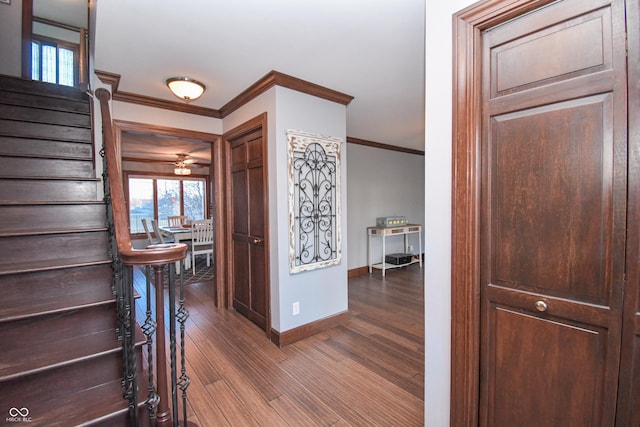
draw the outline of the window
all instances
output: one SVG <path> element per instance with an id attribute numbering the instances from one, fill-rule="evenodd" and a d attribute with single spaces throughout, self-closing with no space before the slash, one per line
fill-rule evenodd
<path id="1" fill-rule="evenodd" d="M 146 218 L 149 225 L 152 218 L 158 218 L 159 225 L 167 225 L 167 216 L 185 215 L 191 220 L 205 218 L 206 194 L 206 183 L 204 179 L 193 178 L 187 179 L 157 178 L 136 177 L 130 176 L 128 180 L 129 210 L 130 230 L 132 234 L 145 232 L 140 219 Z"/>
<path id="2" fill-rule="evenodd" d="M 76 82 L 78 55 L 78 47 L 67 43 L 50 39 L 33 37 L 32 44 L 32 79 L 50 83 L 58 84 L 68 86 L 74 86 Z"/>

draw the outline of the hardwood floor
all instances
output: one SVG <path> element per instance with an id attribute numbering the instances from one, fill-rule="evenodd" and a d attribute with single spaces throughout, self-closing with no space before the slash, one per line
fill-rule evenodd
<path id="1" fill-rule="evenodd" d="M 423 426 L 424 336 L 423 270 L 417 264 L 389 272 L 383 279 L 379 271 L 349 279 L 349 322 L 280 349 L 270 342 L 259 328 L 233 310 L 222 310 L 214 307 L 210 282 L 185 286 L 185 299 L 190 315 L 187 325 L 187 372 L 191 379 L 188 395 L 188 419 L 200 426 Z M 134 275 L 137 289 L 143 290 L 144 276 L 137 270 Z M 142 297 L 137 303 L 145 304 Z"/>

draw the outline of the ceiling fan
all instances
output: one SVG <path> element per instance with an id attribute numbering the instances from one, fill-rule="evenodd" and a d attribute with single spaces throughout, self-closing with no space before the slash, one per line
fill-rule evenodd
<path id="1" fill-rule="evenodd" d="M 178 154 L 177 160 L 173 163 L 175 166 L 174 170 L 174 174 L 179 175 L 191 175 L 191 167 L 199 167 L 199 165 L 195 165 L 192 163 L 196 162 L 192 159 L 189 159 L 187 154 Z"/>

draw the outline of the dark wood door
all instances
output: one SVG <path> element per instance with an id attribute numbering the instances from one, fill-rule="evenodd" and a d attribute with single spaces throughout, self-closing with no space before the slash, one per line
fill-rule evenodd
<path id="1" fill-rule="evenodd" d="M 483 32 L 482 95 L 480 279 L 481 283 L 480 399 L 480 425 L 495 426 L 614 426 L 620 365 L 627 220 L 627 116 L 624 1 L 570 0 L 557 2 Z"/>
<path id="2" fill-rule="evenodd" d="M 233 307 L 263 329 L 267 329 L 268 302 L 266 236 L 265 214 L 266 210 L 265 185 L 264 143 L 260 126 L 229 140 L 230 156 L 230 181 L 231 261 L 233 296 Z"/>

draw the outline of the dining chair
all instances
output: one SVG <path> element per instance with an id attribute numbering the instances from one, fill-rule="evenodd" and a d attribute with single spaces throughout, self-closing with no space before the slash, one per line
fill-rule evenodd
<path id="1" fill-rule="evenodd" d="M 152 245 L 156 243 L 153 238 L 152 234 L 150 232 L 147 222 L 146 218 L 142 218 L 141 221 L 147 237 L 148 243 L 148 245 Z"/>
<path id="2" fill-rule="evenodd" d="M 158 221 L 155 219 L 151 219 L 152 226 L 155 233 L 160 243 L 164 244 L 165 243 L 174 243 L 173 240 L 167 239 L 163 236 L 159 228 Z"/>
<path id="3" fill-rule="evenodd" d="M 197 255 L 206 254 L 206 259 L 207 267 L 211 266 L 211 261 L 209 257 L 209 253 L 213 258 L 213 223 L 212 219 L 205 219 L 203 220 L 196 220 L 192 221 L 192 228 L 191 257 L 192 271 L 195 276 L 196 267 L 195 260 L 195 256 Z"/>
<path id="4" fill-rule="evenodd" d="M 180 226 L 186 223 L 188 218 L 187 216 L 168 216 L 167 218 L 168 222 L 168 226 Z"/>

